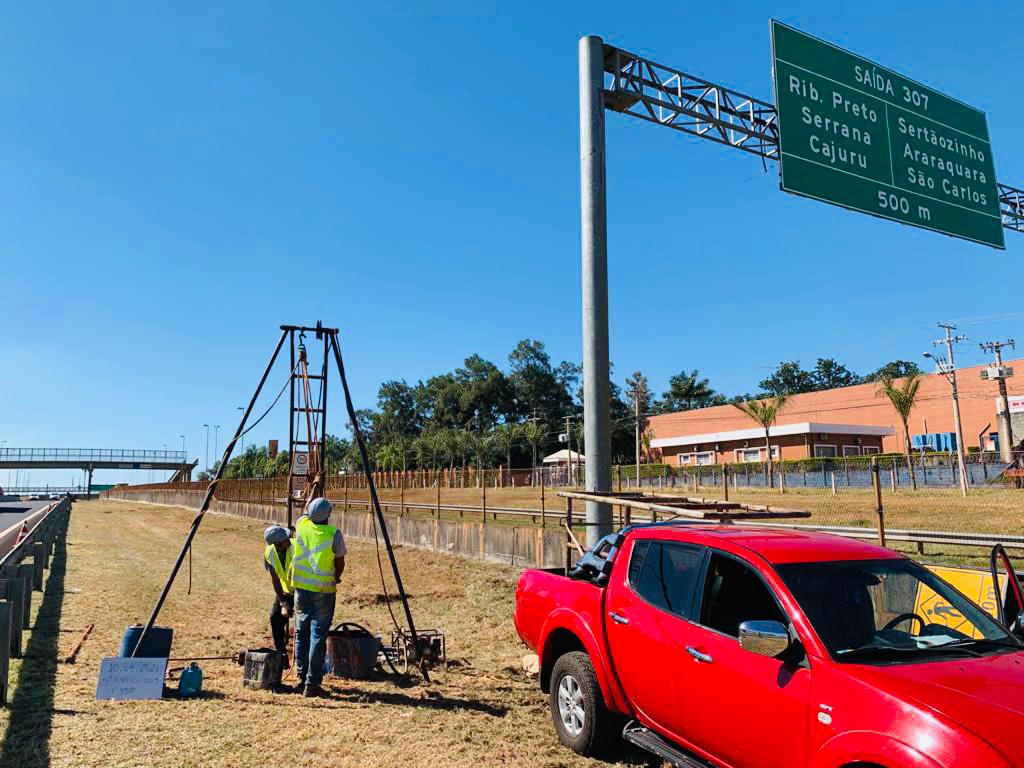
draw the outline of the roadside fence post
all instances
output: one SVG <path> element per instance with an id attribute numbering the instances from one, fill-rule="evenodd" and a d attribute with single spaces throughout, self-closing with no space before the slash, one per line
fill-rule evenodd
<path id="1" fill-rule="evenodd" d="M 891 483 L 892 493 L 895 494 L 897 493 L 897 473 L 895 461 L 891 465 Z"/>
<path id="2" fill-rule="evenodd" d="M 14 607 L 10 601 L 0 600 L 0 707 L 6 707 L 8 699 L 9 663 L 11 645 L 12 618 L 14 611 Z"/>
<path id="3" fill-rule="evenodd" d="M 571 567 L 572 561 L 572 539 L 571 534 L 573 521 L 572 514 L 572 497 L 566 497 L 566 523 L 567 529 L 565 551 L 565 575 L 567 576 Z"/>
<path id="4" fill-rule="evenodd" d="M 22 625 L 23 629 L 28 629 L 31 621 L 32 589 L 34 572 L 34 568 L 32 564 L 23 562 L 14 567 L 16 577 L 20 580 L 22 588 L 22 598 L 21 603 L 23 611 L 23 616 Z"/>
<path id="5" fill-rule="evenodd" d="M 837 490 L 835 473 L 834 470 L 831 474 L 831 491 L 833 496 L 837 495 Z"/>
<path id="6" fill-rule="evenodd" d="M 487 482 L 486 475 L 485 473 L 481 487 L 482 493 L 482 524 L 486 526 L 487 514 L 486 498 Z"/>
<path id="7" fill-rule="evenodd" d="M 877 457 L 871 457 L 871 470 L 872 484 L 875 492 L 876 512 L 878 519 L 878 539 L 881 546 L 886 546 L 884 514 L 878 462 Z"/>
<path id="8" fill-rule="evenodd" d="M 725 502 L 729 500 L 729 465 L 726 463 L 722 465 L 722 483 Z"/>
<path id="9" fill-rule="evenodd" d="M 405 516 L 405 473 L 403 472 L 400 476 L 400 516 Z"/>
<path id="10" fill-rule="evenodd" d="M 42 591 L 44 580 L 44 569 L 45 561 L 43 553 L 44 545 L 42 541 L 35 541 L 32 545 L 33 588 L 37 591 Z"/>
<path id="11" fill-rule="evenodd" d="M 10 657 L 18 658 L 22 657 L 22 636 L 24 613 L 22 608 L 23 588 L 21 579 L 0 579 L 0 600 L 5 600 L 11 606 L 10 635 L 7 645 L 7 652 Z M 2 645 L 0 647 L 0 654 L 4 653 Z"/>
<path id="12" fill-rule="evenodd" d="M 546 526 L 546 515 L 545 492 L 545 485 L 542 477 L 542 481 L 540 486 L 541 494 L 540 500 L 541 502 L 541 526 L 543 530 Z M 621 476 L 620 478 L 620 484 L 621 482 Z"/>

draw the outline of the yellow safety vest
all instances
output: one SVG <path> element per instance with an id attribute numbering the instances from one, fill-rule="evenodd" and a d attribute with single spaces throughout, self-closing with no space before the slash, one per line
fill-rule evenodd
<path id="1" fill-rule="evenodd" d="M 317 525 L 304 516 L 297 521 L 294 542 L 294 552 L 291 562 L 290 578 L 293 587 L 308 591 L 328 593 L 336 591 L 333 544 L 337 528 L 329 525 Z"/>
<path id="2" fill-rule="evenodd" d="M 285 560 L 283 566 L 275 544 L 268 544 L 265 550 L 265 559 L 267 563 L 271 565 L 280 582 L 284 594 L 290 594 L 294 591 L 290 579 L 290 573 L 292 562 L 292 545 L 285 553 Z"/>

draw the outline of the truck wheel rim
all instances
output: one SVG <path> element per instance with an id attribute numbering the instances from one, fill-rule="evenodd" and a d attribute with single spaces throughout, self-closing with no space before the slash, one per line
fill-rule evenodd
<path id="1" fill-rule="evenodd" d="M 559 683 L 557 700 L 559 713 L 563 726 L 571 736 L 577 736 L 583 731 L 585 720 L 585 714 L 583 703 L 582 691 L 577 681 L 570 675 L 565 675 Z"/>

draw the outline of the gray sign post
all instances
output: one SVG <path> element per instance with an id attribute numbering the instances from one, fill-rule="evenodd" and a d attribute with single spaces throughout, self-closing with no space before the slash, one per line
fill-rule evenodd
<path id="1" fill-rule="evenodd" d="M 603 40 L 596 36 L 585 36 L 579 42 L 580 153 L 582 261 L 583 355 L 585 486 L 587 491 L 606 492 L 611 490 L 611 451 L 610 430 L 606 197 L 605 192 L 605 136 L 603 90 L 604 81 Z M 587 541 L 592 546 L 602 537 L 612 532 L 612 508 L 607 504 L 588 501 L 586 505 Z"/>

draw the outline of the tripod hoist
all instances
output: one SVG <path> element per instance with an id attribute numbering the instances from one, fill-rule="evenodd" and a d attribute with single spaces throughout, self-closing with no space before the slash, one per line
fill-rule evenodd
<path id="1" fill-rule="evenodd" d="M 289 392 L 289 462 L 287 496 L 284 500 L 288 527 L 292 527 L 296 507 L 301 511 L 310 499 L 325 495 L 326 479 L 324 449 L 326 442 L 326 424 L 329 362 L 333 358 L 341 385 L 354 439 L 357 445 L 371 501 L 377 556 L 385 602 L 394 625 L 390 646 L 384 646 L 385 661 L 396 671 L 403 672 L 414 665 L 429 682 L 428 667 L 444 659 L 444 636 L 435 630 L 417 632 L 378 496 L 366 447 L 350 394 L 336 328 L 325 328 L 319 320 L 315 326 L 282 325 L 279 339 L 232 438 L 227 445 L 175 562 L 131 655 L 135 657 L 156 620 L 209 507 L 237 442 L 267 416 L 288 388 Z M 267 380 L 287 341 L 290 354 L 289 379 L 266 410 L 248 427 L 250 417 Z M 384 545 L 407 626 L 402 626 L 392 610 L 380 550 L 381 540 Z M 307 333 L 313 336 L 312 346 L 323 354 L 319 369 L 311 373 L 310 350 L 306 343 Z"/>

